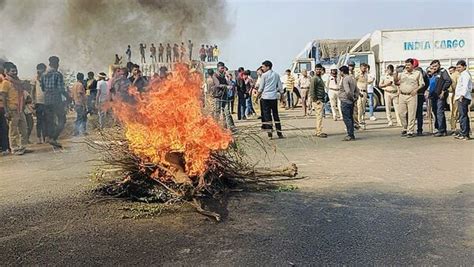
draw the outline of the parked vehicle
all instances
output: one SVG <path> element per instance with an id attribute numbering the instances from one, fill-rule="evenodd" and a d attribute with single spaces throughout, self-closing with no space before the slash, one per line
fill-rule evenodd
<path id="1" fill-rule="evenodd" d="M 403 64 L 407 58 L 417 58 L 422 68 L 426 69 L 432 60 L 436 59 L 440 60 L 442 67 L 447 68 L 452 65 L 455 65 L 459 59 L 464 59 L 470 67 L 469 69 L 474 78 L 474 26 L 467 26 L 465 27 L 450 27 L 418 29 L 392 30 L 378 30 L 372 33 L 367 34 L 361 39 L 346 53 L 339 58 L 338 66 L 346 64 L 350 61 L 354 62 L 357 69 L 361 63 L 366 63 L 370 65 L 376 76 L 376 85 L 378 85 L 381 75 L 383 75 L 387 65 L 391 64 L 396 67 Z M 375 105 L 384 104 L 382 91 L 375 87 Z"/>
<path id="2" fill-rule="evenodd" d="M 314 69 L 316 64 L 322 64 L 329 71 L 330 66 L 338 63 L 340 56 L 348 52 L 358 41 L 357 39 L 338 40 L 330 39 L 325 39 L 323 40 L 315 40 L 307 44 L 304 48 L 295 58 L 292 63 L 290 67 L 291 72 L 297 77 L 304 70 L 310 71 Z"/>

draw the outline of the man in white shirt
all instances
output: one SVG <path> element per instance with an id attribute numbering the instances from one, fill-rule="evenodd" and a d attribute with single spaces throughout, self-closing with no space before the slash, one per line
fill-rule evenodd
<path id="1" fill-rule="evenodd" d="M 461 129 L 459 135 L 456 135 L 455 138 L 461 140 L 470 140 L 470 119 L 468 115 L 469 113 L 469 106 L 472 100 L 471 91 L 472 93 L 472 79 L 470 74 L 467 68 L 467 63 L 463 60 L 459 60 L 456 65 L 456 68 L 460 75 L 458 79 L 454 98 L 458 105 L 459 119 Z"/>
<path id="2" fill-rule="evenodd" d="M 368 72 L 368 81 L 367 92 L 369 100 L 369 112 L 370 120 L 375 122 L 376 118 L 374 115 L 374 87 L 375 77 L 374 73 L 370 71 L 370 65 L 367 66 Z"/>
<path id="3" fill-rule="evenodd" d="M 330 72 L 330 76 L 328 80 L 327 79 L 326 87 L 328 90 L 328 95 L 330 103 L 332 116 L 335 122 L 339 118 L 337 117 L 341 118 L 342 120 L 342 115 L 341 102 L 338 95 L 339 93 L 339 87 L 337 73 L 337 68 L 334 64 L 331 68 Z M 337 112 L 339 112 L 339 117 L 337 114 Z"/>
<path id="4" fill-rule="evenodd" d="M 100 129 L 103 129 L 104 127 L 106 116 L 107 111 L 105 109 L 104 105 L 108 100 L 109 96 L 108 92 L 108 88 L 106 79 L 107 77 L 105 73 L 101 72 L 98 77 L 97 88 L 96 104 L 98 112 L 99 125 Z"/>
<path id="5" fill-rule="evenodd" d="M 283 92 L 283 88 L 280 77 L 277 73 L 272 70 L 272 63 L 268 60 L 263 62 L 261 68 L 263 73 L 260 79 L 260 83 L 258 88 L 258 92 L 257 99 L 261 98 L 262 118 L 262 129 L 267 132 L 269 138 L 272 138 L 273 125 L 272 120 L 274 121 L 277 134 L 279 138 L 284 138 L 282 131 L 281 124 L 278 112 L 278 102 L 279 94 L 281 95 Z"/>

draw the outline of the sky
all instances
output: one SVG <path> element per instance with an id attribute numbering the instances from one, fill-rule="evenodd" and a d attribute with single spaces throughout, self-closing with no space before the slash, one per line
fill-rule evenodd
<path id="1" fill-rule="evenodd" d="M 226 40 L 215 40 L 221 44 L 221 58 L 232 70 L 242 66 L 249 69 L 256 69 L 262 61 L 267 59 L 273 62 L 275 71 L 281 72 L 288 68 L 295 57 L 304 47 L 308 42 L 318 39 L 335 39 L 360 38 L 366 34 L 376 30 L 389 29 L 425 28 L 451 26 L 474 26 L 474 0 L 419 1 L 415 0 L 377 1 L 333 0 L 334 1 L 300 0 L 227 0 L 229 4 L 228 16 L 234 26 Z"/>

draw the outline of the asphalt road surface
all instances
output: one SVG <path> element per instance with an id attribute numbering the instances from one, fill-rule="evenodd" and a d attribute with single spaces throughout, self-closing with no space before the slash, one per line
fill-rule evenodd
<path id="1" fill-rule="evenodd" d="M 474 262 L 474 176 L 473 169 L 474 141 L 456 141 L 452 137 L 436 138 L 429 136 L 408 139 L 399 137 L 399 128 L 387 128 L 385 119 L 369 122 L 367 130 L 356 132 L 358 140 L 354 142 L 342 142 L 344 127 L 341 121 L 324 120 L 325 131 L 330 136 L 326 139 L 313 138 L 314 117 L 302 118 L 299 110 L 282 113 L 286 139 L 272 141 L 279 156 L 270 157 L 265 163 L 275 165 L 289 161 L 297 164 L 304 179 L 288 182 L 298 190 L 286 192 L 238 192 L 221 202 L 223 222 L 216 223 L 186 207 L 149 217 L 135 217 L 133 212 L 150 206 L 115 200 L 101 201 L 89 192 L 96 184 L 89 178 L 99 157 L 85 148 L 80 139 L 63 140 L 67 148 L 62 152 L 54 152 L 47 146 L 33 145 L 34 152 L 21 157 L 8 156 L 0 159 L 0 265 L 123 265 L 140 264 L 169 265 L 269 266 L 334 264 L 423 265 L 473 266 Z M 255 119 L 237 125 L 255 125 Z"/>

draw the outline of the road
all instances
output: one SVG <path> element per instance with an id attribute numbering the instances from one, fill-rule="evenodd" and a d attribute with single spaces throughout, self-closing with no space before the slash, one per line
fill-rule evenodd
<path id="1" fill-rule="evenodd" d="M 332 264 L 373 265 L 474 265 L 474 180 L 473 169 L 474 141 L 457 141 L 452 138 L 419 137 L 411 139 L 400 138 L 398 128 L 386 128 L 384 118 L 368 124 L 368 130 L 356 132 L 358 140 L 354 142 L 341 142 L 344 135 L 344 123 L 325 119 L 324 124 L 328 139 L 318 139 L 311 136 L 315 122 L 314 117 L 304 118 L 296 111 L 283 112 L 282 119 L 287 139 L 272 141 L 276 149 L 285 155 L 271 158 L 270 162 L 283 162 L 285 158 L 297 164 L 304 179 L 290 182 L 297 190 L 286 192 L 243 192 L 234 194 L 220 204 L 224 207 L 223 222 L 215 223 L 185 207 L 150 217 L 131 218 L 134 210 L 144 205 L 120 201 L 100 201 L 89 192 L 95 186 L 90 177 L 98 156 L 89 150 L 77 139 L 65 140 L 66 148 L 64 152 L 54 153 L 46 146 L 34 146 L 35 152 L 21 157 L 5 157 L 0 159 L 0 265 L 38 264 L 43 265 L 129 265 L 133 264 L 178 265 L 207 265 L 232 266 L 255 265 L 271 266 Z M 238 125 L 258 123 L 255 119 Z"/>

